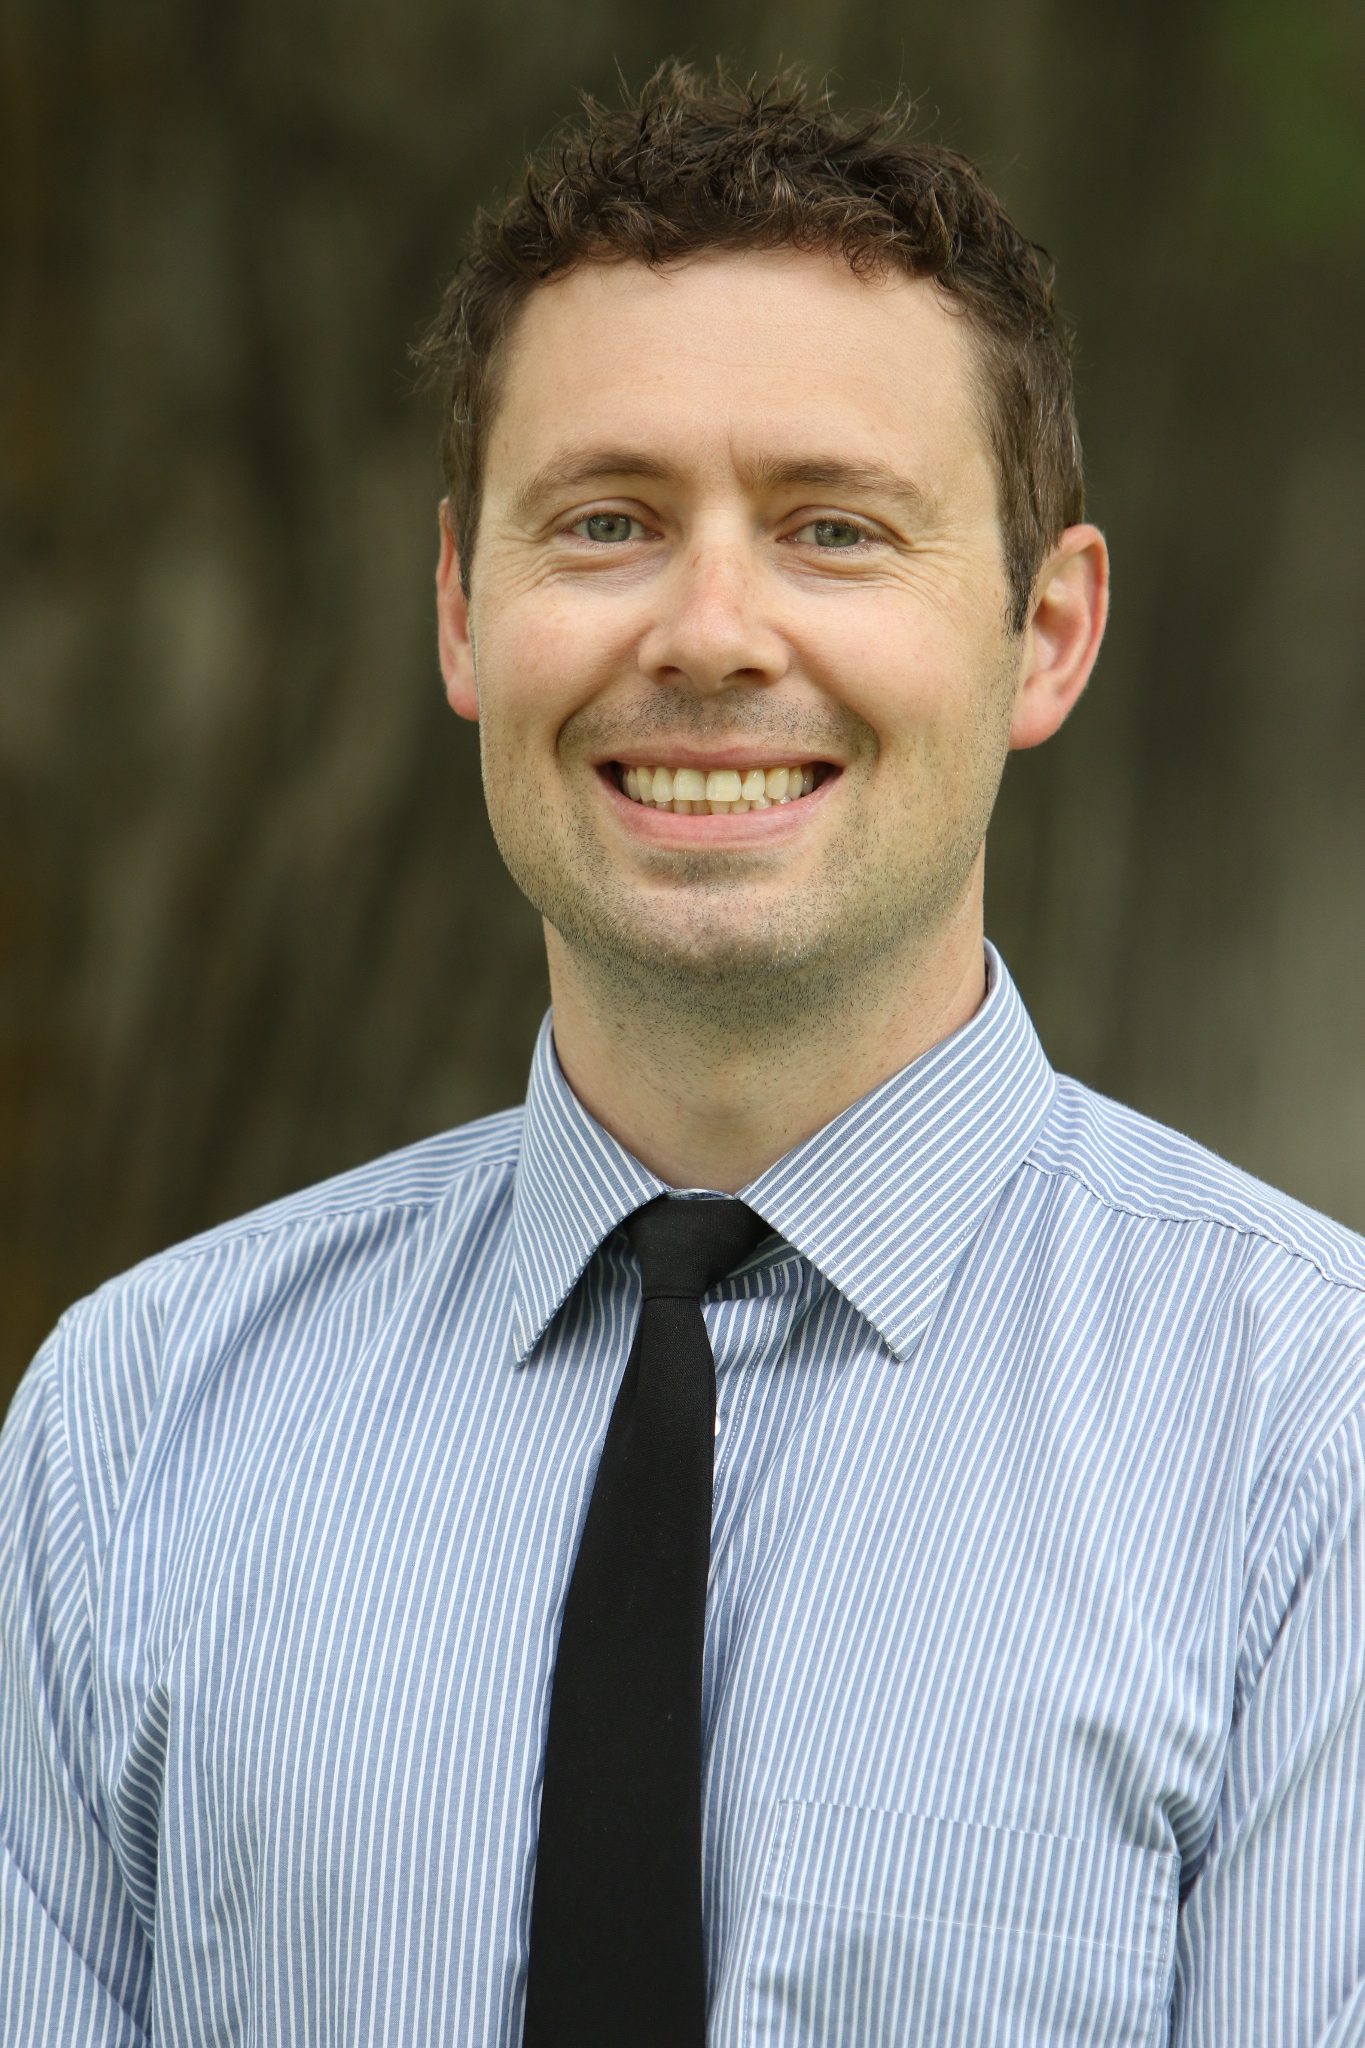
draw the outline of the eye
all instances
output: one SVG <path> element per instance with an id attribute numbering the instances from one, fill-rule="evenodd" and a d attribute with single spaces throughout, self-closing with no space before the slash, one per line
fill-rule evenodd
<path id="1" fill-rule="evenodd" d="M 632 539 L 631 528 L 638 528 L 643 532 L 641 522 L 624 513 L 614 512 L 602 512 L 584 516 L 567 529 L 570 533 L 579 534 L 581 529 L 596 528 L 600 531 L 583 533 L 582 538 L 601 544 L 617 544 Z"/>
<path id="2" fill-rule="evenodd" d="M 803 534 L 814 534 L 816 550 L 826 552 L 853 552 L 866 544 L 880 542 L 881 536 L 873 529 L 851 519 L 819 518 L 808 522 L 792 536 L 799 540 Z"/>

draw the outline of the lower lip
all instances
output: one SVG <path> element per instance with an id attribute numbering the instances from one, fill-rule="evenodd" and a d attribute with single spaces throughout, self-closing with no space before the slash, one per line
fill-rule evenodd
<path id="1" fill-rule="evenodd" d="M 831 771 L 809 794 L 785 803 L 770 803 L 767 808 L 740 813 L 677 813 L 636 802 L 617 787 L 609 768 L 603 766 L 596 771 L 610 802 L 625 826 L 642 839 L 657 846 L 692 850 L 699 848 L 742 848 L 792 838 L 812 821 L 843 776 L 840 770 Z"/>

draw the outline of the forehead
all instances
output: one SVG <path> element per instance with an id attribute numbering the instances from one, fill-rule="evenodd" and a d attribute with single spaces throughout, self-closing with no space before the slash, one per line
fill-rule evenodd
<path id="1" fill-rule="evenodd" d="M 595 440 L 657 449 L 672 468 L 698 474 L 756 467 L 792 448 L 837 448 L 850 458 L 899 462 L 930 489 L 994 482 L 980 405 L 975 346 L 965 320 L 934 283 L 889 270 L 864 279 L 837 255 L 784 250 L 713 252 L 658 270 L 634 261 L 584 265 L 530 293 L 508 336 L 486 454 L 484 487 L 492 497 L 512 494 L 526 475 L 569 446 Z"/>

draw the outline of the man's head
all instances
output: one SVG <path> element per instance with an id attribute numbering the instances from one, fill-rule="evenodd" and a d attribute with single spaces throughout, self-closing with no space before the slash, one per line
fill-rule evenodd
<path id="1" fill-rule="evenodd" d="M 861 122 L 842 117 L 785 73 L 760 89 L 670 61 L 660 66 L 633 103 L 611 111 L 584 97 L 584 116 L 526 164 L 520 189 L 497 214 L 477 213 L 464 259 L 417 354 L 443 402 L 442 454 L 466 597 L 477 546 L 488 435 L 501 395 L 507 344 L 522 306 L 542 284 L 588 262 L 670 263 L 705 252 L 794 248 L 840 254 L 862 277 L 885 272 L 932 280 L 970 333 L 973 390 L 994 459 L 1012 630 L 1022 630 L 1037 569 L 1060 532 L 1085 516 L 1068 339 L 1058 319 L 1046 252 L 1022 237 L 970 161 L 947 148 L 902 136 L 908 110 L 899 102 Z"/>
<path id="2" fill-rule="evenodd" d="M 983 840 L 1008 749 L 1036 744 L 1060 724 L 1086 681 L 1104 623 L 1104 540 L 1072 519 L 1081 493 L 1073 435 L 1043 436 L 1022 471 L 1000 457 L 1024 449 L 1042 388 L 1069 423 L 1064 349 L 1045 321 L 1047 290 L 1024 245 L 965 167 L 898 174 L 899 159 L 797 108 L 669 71 L 613 150 L 599 137 L 567 151 L 563 186 L 529 185 L 511 209 L 500 316 L 477 272 L 448 303 L 459 380 L 437 586 L 442 666 L 452 707 L 479 722 L 489 817 L 509 871 L 545 919 L 557 1021 L 572 989 L 615 1029 L 684 1029 L 693 1048 L 791 1043 L 860 1007 L 892 1014 L 914 988 L 929 1008 L 943 975 L 979 974 Z M 645 804 L 633 769 L 746 770 L 743 814 L 682 815 Z M 969 276 L 976 306 L 1031 292 L 1035 326 L 1006 346 L 943 280 Z M 815 233 L 787 168 L 802 136 L 806 178 L 837 183 L 854 161 L 864 196 L 823 197 L 825 232 Z M 938 269 L 868 259 L 873 212 L 889 248 L 902 219 L 938 250 Z M 579 254 L 534 281 L 523 243 L 543 217 L 572 231 Z M 812 793 L 747 808 L 755 773 L 782 765 L 815 769 Z M 626 176 L 632 149 L 649 157 L 653 187 L 641 200 Z M 647 213 L 655 239 L 644 255 L 609 238 L 638 232 Z M 716 230 L 678 247 L 688 223 L 695 212 Z"/>

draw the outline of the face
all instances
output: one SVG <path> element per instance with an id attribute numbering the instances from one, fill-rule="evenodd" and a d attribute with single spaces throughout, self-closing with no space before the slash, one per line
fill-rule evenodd
<path id="1" fill-rule="evenodd" d="M 1074 600 L 1060 636 L 1044 614 L 1095 530 L 1073 528 L 1030 631 L 1012 637 L 992 460 L 975 399 L 971 335 L 927 280 L 859 280 L 840 259 L 808 252 L 710 254 L 661 273 L 635 263 L 583 267 L 532 294 L 514 326 L 487 453 L 482 513 L 466 608 L 448 527 L 437 576 L 441 655 L 452 707 L 479 722 L 484 786 L 493 832 L 511 875 L 546 920 L 552 973 L 574 971 L 621 996 L 758 1026 L 927 968 L 941 948 L 979 927 L 984 836 L 1008 750 L 1046 736 L 1078 694 L 1098 640 L 1092 560 L 1088 651 Z M 680 812 L 637 801 L 643 772 L 731 772 L 752 809 Z M 766 770 L 811 769 L 812 791 L 780 802 Z"/>

